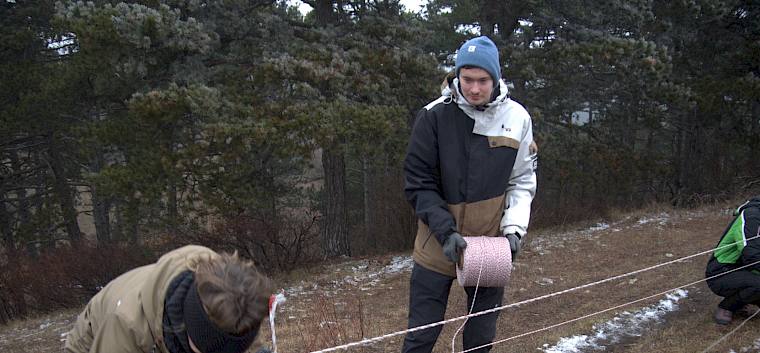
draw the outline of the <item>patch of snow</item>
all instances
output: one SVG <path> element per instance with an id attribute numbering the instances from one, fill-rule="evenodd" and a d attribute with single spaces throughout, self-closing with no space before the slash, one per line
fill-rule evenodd
<path id="1" fill-rule="evenodd" d="M 624 312 L 619 316 L 599 325 L 594 326 L 595 331 L 593 335 L 578 335 L 567 338 L 561 338 L 556 345 L 552 346 L 545 344 L 539 349 L 547 353 L 568 353 L 581 352 L 582 349 L 604 350 L 604 346 L 601 346 L 604 342 L 617 343 L 623 338 L 640 336 L 646 328 L 647 324 L 660 322 L 665 314 L 679 309 L 677 303 L 680 299 L 687 297 L 688 291 L 680 289 L 667 295 L 665 299 L 661 300 L 658 304 L 643 308 L 635 312 Z"/>
<path id="2" fill-rule="evenodd" d="M 664 212 L 650 218 L 643 218 L 639 219 L 637 223 L 639 226 L 642 225 L 649 223 L 655 222 L 662 226 L 662 225 L 666 225 L 670 217 L 667 212 Z"/>
<path id="3" fill-rule="evenodd" d="M 331 281 L 325 285 L 320 287 L 317 283 L 310 284 L 303 281 L 300 284 L 284 289 L 285 295 L 289 297 L 308 296 L 313 295 L 318 293 L 325 296 L 338 295 L 341 290 L 358 287 L 363 291 L 367 291 L 376 286 L 380 285 L 383 278 L 389 275 L 394 275 L 411 271 L 414 263 L 411 256 L 395 256 L 388 265 L 382 267 L 376 270 L 372 270 L 370 263 L 366 260 L 351 261 L 340 265 L 333 271 L 339 273 L 344 269 L 349 270 L 352 274 Z"/>
<path id="4" fill-rule="evenodd" d="M 385 273 L 392 274 L 402 272 L 411 271 L 414 263 L 412 258 L 409 256 L 397 256 L 392 259 L 391 264 L 385 267 L 384 270 Z"/>
<path id="5" fill-rule="evenodd" d="M 566 338 L 561 338 L 559 342 L 554 346 L 550 348 L 548 344 L 544 344 L 545 349 L 543 349 L 543 352 L 550 353 L 579 353 L 583 351 L 581 349 L 589 348 L 594 349 L 600 348 L 595 343 L 589 342 L 588 337 L 589 336 L 583 335 Z"/>
<path id="6" fill-rule="evenodd" d="M 742 348 L 740 352 L 742 353 L 757 352 L 759 349 L 760 351 L 760 338 L 758 339 L 756 339 L 750 347 L 746 347 Z M 735 352 L 731 351 L 734 353 L 737 353 Z"/>
<path id="7" fill-rule="evenodd" d="M 608 230 L 612 232 L 618 232 L 624 229 L 616 226 L 627 221 L 631 217 L 627 217 L 619 221 L 611 224 L 604 222 L 600 222 L 589 228 L 555 234 L 545 234 L 537 236 L 531 240 L 531 245 L 533 249 L 537 251 L 540 255 L 551 254 L 549 249 L 554 248 L 565 248 L 564 242 L 582 238 L 593 238 L 597 232 Z"/>
<path id="8" fill-rule="evenodd" d="M 337 325 L 337 323 L 332 321 L 322 321 L 321 323 L 320 321 L 319 327 L 322 328 L 325 326 L 336 325 Z"/>

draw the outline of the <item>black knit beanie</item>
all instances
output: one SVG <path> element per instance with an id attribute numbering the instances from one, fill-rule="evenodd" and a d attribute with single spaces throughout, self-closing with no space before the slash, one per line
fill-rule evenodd
<path id="1" fill-rule="evenodd" d="M 204 309 L 198 293 L 197 287 L 194 281 L 192 286 L 189 290 L 184 302 L 184 319 L 188 335 L 194 345 L 203 353 L 243 353 L 250 347 L 258 333 L 258 327 L 243 336 L 238 336 L 225 332 L 216 326 L 209 318 Z"/>

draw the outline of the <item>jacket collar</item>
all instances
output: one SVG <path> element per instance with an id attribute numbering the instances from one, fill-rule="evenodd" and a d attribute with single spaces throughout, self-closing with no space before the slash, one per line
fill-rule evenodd
<path id="1" fill-rule="evenodd" d="M 743 204 L 739 206 L 735 212 L 736 215 L 740 214 L 744 209 L 751 207 L 760 207 L 760 196 L 755 196 Z"/>
<path id="2" fill-rule="evenodd" d="M 448 81 L 449 84 L 443 87 L 441 94 L 448 102 L 456 102 L 464 110 L 488 111 L 501 104 L 505 103 L 510 98 L 508 87 L 503 80 L 499 80 L 498 95 L 495 97 L 488 103 L 483 106 L 474 106 L 467 101 L 460 93 L 459 81 L 458 78 L 454 78 Z"/>

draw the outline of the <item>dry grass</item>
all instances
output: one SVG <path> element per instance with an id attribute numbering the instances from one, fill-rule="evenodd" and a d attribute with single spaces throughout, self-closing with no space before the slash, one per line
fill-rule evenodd
<path id="1" fill-rule="evenodd" d="M 71 329 L 75 320 L 79 310 L 64 310 L 55 314 L 44 316 L 22 321 L 15 321 L 6 326 L 0 327 L 0 351 L 4 352 L 19 353 L 23 352 L 27 353 L 36 352 L 63 352 L 63 335 Z"/>
<path id="2" fill-rule="evenodd" d="M 518 302 L 596 281 L 711 249 L 730 218 L 726 211 L 733 203 L 688 211 L 658 207 L 636 214 L 620 214 L 607 221 L 609 228 L 592 232 L 579 230 L 567 231 L 572 226 L 533 232 L 517 262 L 505 300 L 508 304 Z M 406 329 L 409 272 L 385 275 L 380 278 L 346 281 L 347 276 L 375 271 L 390 263 L 391 255 L 329 264 L 305 269 L 279 281 L 283 287 L 302 285 L 305 289 L 298 295 L 292 295 L 278 312 L 277 323 L 278 349 L 282 353 L 307 352 Z M 703 279 L 708 254 L 686 261 L 566 294 L 508 309 L 501 313 L 497 340 L 505 339 L 645 297 Z M 624 338 L 617 342 L 605 342 L 605 352 L 700 352 L 740 323 L 739 319 L 726 329 L 713 324 L 711 315 L 719 299 L 701 283 L 687 288 L 688 296 L 678 302 L 679 309 L 666 315 L 661 322 L 650 324 L 640 336 Z M 640 303 L 495 345 L 492 352 L 535 352 L 546 344 L 555 345 L 560 338 L 583 334 L 593 334 L 595 325 L 611 319 L 626 310 L 634 311 L 658 302 L 661 296 Z M 59 352 L 61 328 L 70 322 L 52 325 L 34 336 L 47 340 L 47 345 L 27 346 L 28 338 L 20 338 L 40 328 L 40 321 L 31 320 L 0 329 L 0 352 Z M 749 347 L 759 338 L 760 319 L 754 319 L 715 348 L 715 352 L 740 351 Z M 370 346 L 353 349 L 348 352 L 395 352 L 400 350 L 402 337 L 398 336 Z M 447 317 L 461 316 L 466 312 L 463 291 L 454 284 Z M 460 323 L 446 325 L 435 349 L 436 353 L 451 352 L 450 339 Z M 268 328 L 261 333 L 267 343 L 270 334 Z M 75 314 L 67 313 L 56 316 L 72 319 Z"/>

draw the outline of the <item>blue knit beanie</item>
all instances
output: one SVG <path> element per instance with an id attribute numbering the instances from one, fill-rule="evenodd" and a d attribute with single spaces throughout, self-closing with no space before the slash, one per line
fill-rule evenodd
<path id="1" fill-rule="evenodd" d="M 501 77 L 500 71 L 499 54 L 495 44 L 487 36 L 482 36 L 466 41 L 458 50 L 455 62 L 455 67 L 457 78 L 459 75 L 460 69 L 465 66 L 472 66 L 481 68 L 488 72 L 496 85 Z"/>

